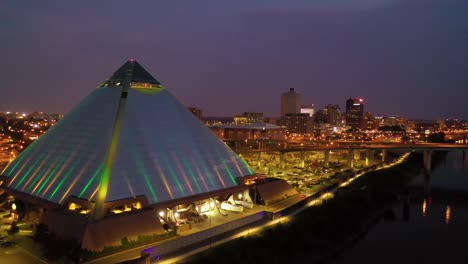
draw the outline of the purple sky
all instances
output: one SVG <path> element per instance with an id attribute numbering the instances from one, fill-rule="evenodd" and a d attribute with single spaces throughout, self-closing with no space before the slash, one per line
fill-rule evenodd
<path id="1" fill-rule="evenodd" d="M 329 103 L 343 105 L 348 97 L 365 97 L 365 110 L 376 114 L 401 115 L 411 118 L 435 119 L 445 117 L 468 118 L 468 0 L 322 0 L 282 1 L 272 0 L 218 1 L 127 1 L 39 1 L 1 1 L 0 6 L 0 48 L 2 56 L 0 63 L 0 110 L 29 111 L 38 110 L 65 114 L 130 57 L 135 58 L 187 106 L 198 106 L 208 116 L 228 116 L 250 111 L 263 112 L 268 116 L 279 116 L 279 95 L 292 86 L 303 95 L 303 103 L 313 103 L 318 109 Z"/>

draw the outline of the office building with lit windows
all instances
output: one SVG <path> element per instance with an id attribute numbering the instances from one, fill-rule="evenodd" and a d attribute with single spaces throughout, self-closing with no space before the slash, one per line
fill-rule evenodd
<path id="1" fill-rule="evenodd" d="M 234 116 L 234 123 L 237 125 L 246 125 L 257 124 L 261 124 L 265 123 L 264 121 L 264 117 L 263 113 L 253 112 L 244 112 L 242 115 Z"/>
<path id="2" fill-rule="evenodd" d="M 346 101 L 346 125 L 350 126 L 352 129 L 357 130 L 355 129 L 360 129 L 363 123 L 364 115 L 364 108 L 363 99 L 361 98 L 357 98 L 351 99 L 351 98 Z"/>

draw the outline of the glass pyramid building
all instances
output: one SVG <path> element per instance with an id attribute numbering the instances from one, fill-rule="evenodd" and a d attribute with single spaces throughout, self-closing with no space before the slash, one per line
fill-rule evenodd
<path id="1" fill-rule="evenodd" d="M 247 164 L 220 140 L 137 62 L 130 59 L 107 80 L 85 98 L 59 122 L 33 143 L 5 168 L 1 174 L 8 178 L 7 188 L 41 198 L 56 204 L 62 204 L 71 196 L 96 202 L 96 206 L 102 203 L 144 195 L 150 204 L 157 203 L 237 186 L 236 178 L 254 174 Z"/>

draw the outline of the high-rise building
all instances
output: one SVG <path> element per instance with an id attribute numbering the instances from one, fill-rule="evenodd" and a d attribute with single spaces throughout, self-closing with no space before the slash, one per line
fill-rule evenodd
<path id="1" fill-rule="evenodd" d="M 365 112 L 362 127 L 363 130 L 373 130 L 377 128 L 379 123 L 378 124 L 378 120 L 369 112 Z"/>
<path id="2" fill-rule="evenodd" d="M 289 91 L 281 94 L 281 116 L 285 116 L 287 114 L 295 114 L 300 113 L 301 98 L 301 94 L 295 92 L 294 88 L 290 88 Z"/>
<path id="3" fill-rule="evenodd" d="M 310 105 L 305 105 L 301 106 L 300 111 L 300 113 L 304 113 L 309 114 L 310 117 L 313 117 L 314 113 L 314 105 L 312 104 L 308 104 Z"/>
<path id="4" fill-rule="evenodd" d="M 361 98 L 351 98 L 346 101 L 346 124 L 352 128 L 353 129 L 357 129 L 361 128 L 363 122 L 364 114 L 364 108 L 363 99 Z"/>
<path id="5" fill-rule="evenodd" d="M 314 116 L 314 123 L 319 124 L 324 124 L 328 123 L 328 110 L 329 109 L 325 108 L 317 111 Z"/>
<path id="6" fill-rule="evenodd" d="M 328 104 L 322 109 L 318 111 L 317 112 L 314 116 L 314 122 L 320 124 L 325 124 L 336 125 L 341 123 L 342 117 L 341 111 L 339 106 L 337 105 Z"/>
<path id="7" fill-rule="evenodd" d="M 326 105 L 325 109 L 327 109 L 327 115 L 328 113 L 327 119 L 327 123 L 334 125 L 340 124 L 342 119 L 342 114 L 339 106 L 337 105 L 327 104 L 329 105 Z"/>

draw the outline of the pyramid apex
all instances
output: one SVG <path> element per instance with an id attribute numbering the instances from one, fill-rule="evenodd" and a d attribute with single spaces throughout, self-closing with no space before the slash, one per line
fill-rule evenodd
<path id="1" fill-rule="evenodd" d="M 162 84 L 157 80 L 140 65 L 134 58 L 130 58 L 116 71 L 106 80 L 98 87 L 123 87 L 125 81 L 129 78 L 129 86 L 133 88 L 155 88 L 159 89 L 163 88 Z"/>

